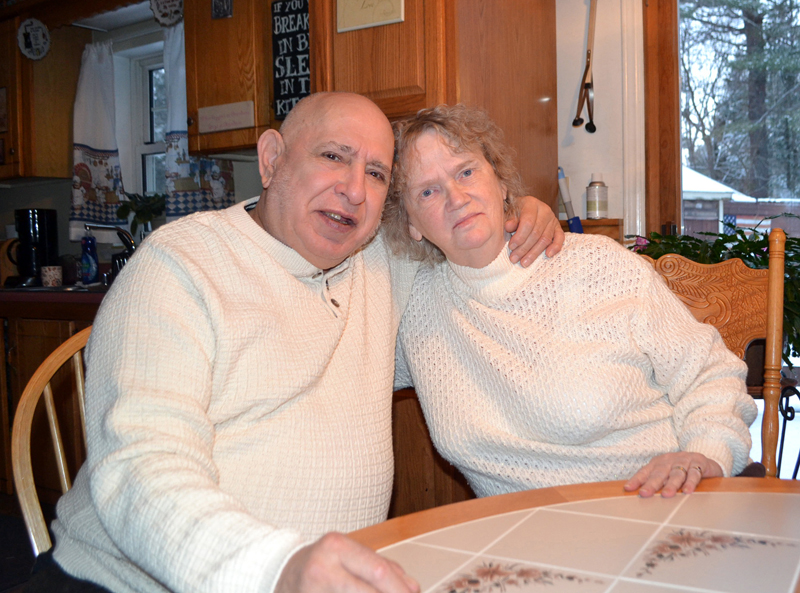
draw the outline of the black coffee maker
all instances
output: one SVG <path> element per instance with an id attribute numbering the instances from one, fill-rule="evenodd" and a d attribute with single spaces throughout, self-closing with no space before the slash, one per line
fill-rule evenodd
<path id="1" fill-rule="evenodd" d="M 19 242 L 16 253 L 16 265 L 19 273 L 18 284 L 24 286 L 35 285 L 39 283 L 40 272 L 43 266 L 59 265 L 58 256 L 57 211 L 52 209 L 24 209 L 15 211 L 15 224 Z"/>

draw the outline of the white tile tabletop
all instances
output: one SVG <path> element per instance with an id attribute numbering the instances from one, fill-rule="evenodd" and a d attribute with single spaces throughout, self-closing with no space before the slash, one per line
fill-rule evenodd
<path id="1" fill-rule="evenodd" d="M 496 514 L 419 535 L 380 549 L 379 553 L 400 563 L 419 582 L 424 592 L 455 593 L 535 592 L 630 593 L 792 593 L 800 590 L 800 494 L 773 492 L 698 492 L 669 499 L 625 496 L 564 503 Z"/>

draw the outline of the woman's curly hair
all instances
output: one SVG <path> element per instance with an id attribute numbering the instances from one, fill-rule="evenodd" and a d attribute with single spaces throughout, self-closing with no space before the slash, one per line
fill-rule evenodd
<path id="1" fill-rule="evenodd" d="M 395 151 L 392 179 L 383 216 L 383 229 L 388 243 L 395 253 L 407 255 L 412 259 L 425 262 L 441 262 L 446 258 L 440 249 L 425 239 L 419 242 L 412 239 L 409 233 L 409 220 L 403 201 L 408 188 L 408 169 L 417 139 L 427 131 L 435 131 L 455 153 L 472 152 L 481 154 L 492 167 L 498 179 L 508 189 L 503 209 L 508 217 L 518 215 L 518 198 L 525 194 L 521 178 L 513 162 L 512 151 L 504 143 L 502 130 L 482 110 L 458 104 L 453 106 L 443 105 L 420 110 L 414 117 L 394 123 Z"/>

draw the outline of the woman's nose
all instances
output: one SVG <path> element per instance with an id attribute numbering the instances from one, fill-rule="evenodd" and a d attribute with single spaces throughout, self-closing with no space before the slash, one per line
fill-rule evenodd
<path id="1" fill-rule="evenodd" d="M 448 190 L 448 201 L 447 199 L 448 207 L 452 210 L 456 210 L 464 206 L 470 199 L 468 194 L 456 185 L 452 185 Z"/>

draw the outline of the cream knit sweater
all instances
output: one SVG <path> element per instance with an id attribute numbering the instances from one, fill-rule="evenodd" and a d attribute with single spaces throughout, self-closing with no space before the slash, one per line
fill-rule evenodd
<path id="1" fill-rule="evenodd" d="M 380 237 L 334 270 L 324 273 L 263 231 L 239 204 L 221 212 L 195 215 L 168 225 L 152 234 L 124 269 L 102 304 L 88 347 L 87 404 L 88 457 L 72 490 L 59 501 L 54 558 L 67 572 L 119 592 L 241 592 L 270 591 L 287 557 L 307 541 L 331 530 L 346 532 L 385 520 L 391 491 L 393 466 L 390 420 L 393 354 L 397 328 L 417 266 L 392 260 Z"/>
<path id="2" fill-rule="evenodd" d="M 462 471 L 479 497 L 547 486 L 628 478 L 657 454 L 681 450 L 699 452 L 718 462 L 727 476 L 741 471 L 747 462 L 751 443 L 748 427 L 756 415 L 756 407 L 744 388 L 745 364 L 725 348 L 715 328 L 697 322 L 645 260 L 605 237 L 568 234 L 563 251 L 551 260 L 542 256 L 528 270 L 510 262 L 505 248 L 493 263 L 479 270 L 446 263 L 420 270 L 399 332 L 396 387 L 415 384 L 434 442 L 442 455 Z"/>

